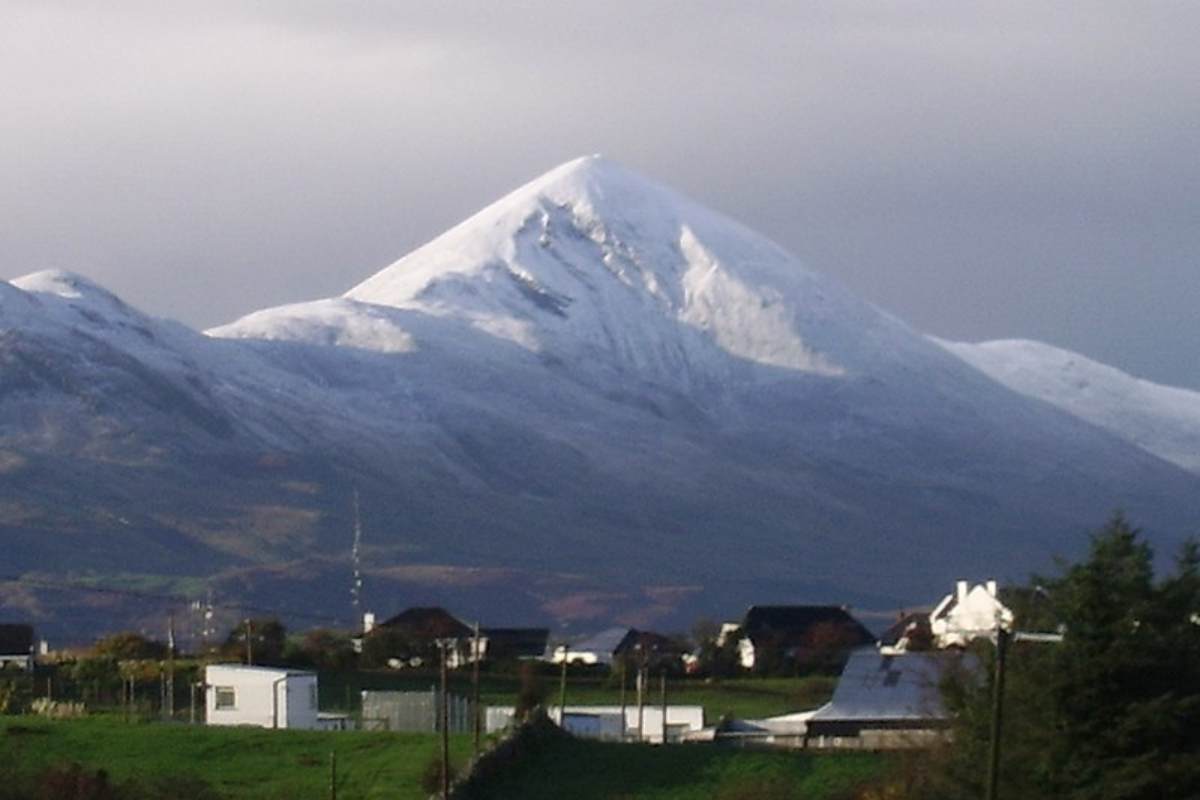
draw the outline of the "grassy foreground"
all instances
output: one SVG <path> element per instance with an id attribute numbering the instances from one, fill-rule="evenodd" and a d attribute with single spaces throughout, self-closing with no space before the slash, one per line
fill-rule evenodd
<path id="1" fill-rule="evenodd" d="M 854 788 L 881 776 L 891 763 L 886 755 L 864 752 L 832 754 L 737 749 L 710 745 L 643 746 L 563 738 L 554 740 L 486 786 L 480 797 L 495 798 L 598 800 L 764 800 L 832 800 L 847 797 Z"/>
<path id="2" fill-rule="evenodd" d="M 49 767 L 74 762 L 91 769 L 105 769 L 114 781 L 190 777 L 202 779 L 224 796 L 248 800 L 328 798 L 331 751 L 336 753 L 339 799 L 348 800 L 375 798 L 426 798 L 420 778 L 439 750 L 435 735 L 364 732 L 275 731 L 244 728 L 217 728 L 155 723 L 126 723 L 118 718 L 92 717 L 74 720 L 52 721 L 31 717 L 0 717 L 0 764 L 22 776 L 36 776 Z M 452 760 L 464 764 L 470 754 L 470 737 L 452 736 Z"/>

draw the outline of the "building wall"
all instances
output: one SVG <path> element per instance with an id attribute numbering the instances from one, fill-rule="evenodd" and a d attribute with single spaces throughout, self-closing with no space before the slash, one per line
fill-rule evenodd
<path id="1" fill-rule="evenodd" d="M 613 724 L 619 731 L 622 711 L 620 705 L 604 706 L 578 706 L 568 705 L 566 709 L 567 727 L 578 735 L 587 737 L 589 728 L 603 729 L 606 738 L 611 733 Z M 685 734 L 700 730 L 704 725 L 703 706 L 669 705 L 667 711 L 668 740 L 675 741 L 681 739 Z M 662 742 L 662 708 L 647 704 L 643 710 L 642 741 L 658 743 Z M 514 712 L 511 707 L 488 707 L 486 714 L 486 729 L 489 734 L 511 725 Z M 630 704 L 624 708 L 625 739 L 637 741 L 638 737 L 638 706 Z M 612 718 L 612 722 L 598 722 L 593 726 L 582 720 L 586 716 L 601 718 Z M 553 721 L 558 722 L 559 708 L 555 706 L 548 709 L 547 713 Z M 572 729 L 572 723 L 577 717 L 581 719 L 577 729 Z"/>
<path id="2" fill-rule="evenodd" d="M 271 728 L 289 728 L 316 729 L 318 725 L 315 697 L 318 677 L 314 674 L 236 665 L 209 665 L 205 671 L 206 720 L 209 725 L 244 725 Z M 234 704 L 232 708 L 217 708 L 218 696 L 228 689 L 233 690 Z"/>

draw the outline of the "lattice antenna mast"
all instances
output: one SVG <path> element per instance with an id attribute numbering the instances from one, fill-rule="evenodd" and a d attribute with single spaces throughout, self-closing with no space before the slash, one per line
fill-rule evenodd
<path id="1" fill-rule="evenodd" d="M 351 593 L 353 612 L 356 620 L 362 621 L 361 604 L 361 598 L 363 585 L 360 562 L 362 529 L 359 505 L 359 493 L 355 486 L 353 497 L 354 525 L 354 534 L 351 554 L 352 558 L 353 578 Z"/>

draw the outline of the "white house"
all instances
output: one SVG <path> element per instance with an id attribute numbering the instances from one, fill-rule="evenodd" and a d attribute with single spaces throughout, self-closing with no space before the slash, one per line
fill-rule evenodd
<path id="1" fill-rule="evenodd" d="M 1013 613 L 999 601 L 996 581 L 992 580 L 969 589 L 968 581 L 957 581 L 955 592 L 944 597 L 929 616 L 930 630 L 936 647 L 941 648 L 965 645 L 974 639 L 993 635 L 998 626 L 1011 631 L 1013 622 Z"/>
<path id="2" fill-rule="evenodd" d="M 208 665 L 205 670 L 206 718 L 208 725 L 235 725 L 271 728 L 316 729 L 321 727 L 318 715 L 318 685 L 316 673 L 279 668 L 248 666 L 237 664 Z"/>

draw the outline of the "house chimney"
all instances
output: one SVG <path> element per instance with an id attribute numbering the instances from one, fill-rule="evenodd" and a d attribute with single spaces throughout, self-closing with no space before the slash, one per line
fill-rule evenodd
<path id="1" fill-rule="evenodd" d="M 956 596 L 958 604 L 964 604 L 967 597 L 968 591 L 968 582 L 964 580 L 961 580 L 956 582 Z"/>
<path id="2" fill-rule="evenodd" d="M 376 620 L 374 613 L 368 611 L 363 614 L 362 625 L 363 634 L 367 634 L 371 632 L 375 626 Z"/>
<path id="3" fill-rule="evenodd" d="M 986 588 L 989 594 L 994 598 L 998 597 L 998 588 L 997 581 L 993 580 L 989 580 L 986 584 Z"/>

